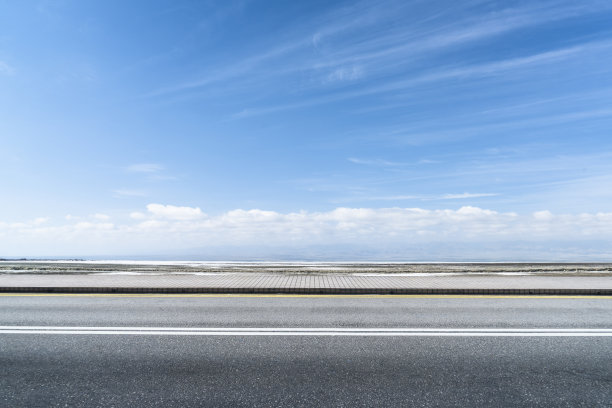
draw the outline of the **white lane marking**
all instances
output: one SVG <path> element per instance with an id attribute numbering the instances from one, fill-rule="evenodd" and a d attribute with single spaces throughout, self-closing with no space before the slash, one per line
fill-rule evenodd
<path id="1" fill-rule="evenodd" d="M 68 326 L 0 326 L 0 334 L 88 334 L 111 335 L 170 335 L 193 336 L 468 336 L 473 337 L 477 336 L 488 337 L 494 336 L 509 337 L 557 337 L 562 336 L 566 337 L 585 336 L 612 337 L 612 329 L 590 328 L 285 328 L 277 328 L 273 327 L 263 328 L 238 328 L 234 327 L 228 328 L 221 327 L 211 328 L 155 327 L 94 327 L 80 326 L 76 327 Z"/>
<path id="2" fill-rule="evenodd" d="M 371 328 L 367 328 L 355 327 L 351 328 L 341 327 L 322 327 L 318 328 L 302 327 L 195 327 L 160 327 L 140 326 L 138 327 L 126 326 L 18 326 L 0 326 L 0 330 L 8 329 L 13 330 L 92 330 L 123 331 L 205 331 L 267 331 L 271 332 L 282 331 L 345 331 L 349 332 L 360 331 L 390 331 L 419 332 L 423 331 L 442 332 L 462 332 L 466 331 L 477 332 L 554 332 L 612 332 L 612 328 Z"/>

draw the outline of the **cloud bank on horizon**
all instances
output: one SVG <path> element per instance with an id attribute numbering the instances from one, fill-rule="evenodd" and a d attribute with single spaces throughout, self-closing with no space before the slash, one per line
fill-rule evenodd
<path id="1" fill-rule="evenodd" d="M 225 257 L 249 248 L 266 256 L 309 257 L 437 259 L 477 259 L 612 260 L 612 136 L 612 2 L 596 0 L 424 1 L 384 0 L 287 2 L 278 0 L 84 2 L 67 0 L 0 2 L 0 256 L 43 256 L 215 254 Z"/>
<path id="2" fill-rule="evenodd" d="M 605 260 L 612 258 L 609 248 L 592 248 L 586 252 L 580 252 L 579 246 L 599 240 L 609 243 L 612 239 L 612 213 L 554 214 L 546 210 L 524 215 L 505 213 L 469 206 L 453 210 L 430 210 L 419 208 L 338 208 L 325 212 L 300 212 L 282 213 L 274 211 L 236 209 L 214 216 L 207 215 L 199 208 L 149 203 L 144 212 L 132 212 L 127 220 L 117 223 L 108 215 L 99 213 L 75 219 L 72 215 L 61 223 L 54 223 L 43 217 L 20 223 L 0 223 L 0 238 L 4 243 L 3 249 L 8 253 L 23 254 L 23 248 L 48 256 L 66 256 L 76 253 L 98 256 L 114 254 L 124 256 L 136 253 L 142 255 L 168 257 L 174 254 L 180 256 L 227 257 L 226 250 L 235 250 L 234 259 L 243 259 L 240 249 L 260 250 L 260 254 L 249 252 L 250 256 L 260 258 L 279 254 L 278 249 L 291 251 L 280 255 L 298 259 L 344 259 L 348 256 L 358 259 L 380 260 L 384 254 L 394 260 L 432 261 L 437 260 L 490 260 L 507 259 L 508 249 L 522 260 L 541 260 L 553 254 L 559 260 L 587 260 L 593 255 Z M 545 257 L 526 251 L 515 253 L 517 243 L 528 246 L 548 243 Z M 461 254 L 440 252 L 440 247 L 464 244 Z M 328 246 L 324 254 L 312 254 L 308 248 Z M 496 248 L 494 254 L 482 253 L 483 249 Z M 567 245 L 577 252 L 567 254 Z M 508 247 L 504 256 L 503 246 Z"/>

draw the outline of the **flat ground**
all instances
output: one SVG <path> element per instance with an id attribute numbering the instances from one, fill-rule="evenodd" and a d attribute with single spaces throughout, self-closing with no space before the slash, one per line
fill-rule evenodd
<path id="1" fill-rule="evenodd" d="M 0 371 L 0 405 L 15 407 L 58 406 L 369 406 L 453 406 L 457 407 L 526 406 L 605 407 L 612 402 L 612 337 L 568 336 L 547 336 L 545 330 L 612 329 L 612 299 L 608 297 L 590 298 L 519 297 L 303 296 L 224 296 L 10 295 L 0 295 Z M 371 329 L 377 335 L 206 335 L 130 334 L 120 330 L 139 328 L 217 328 L 221 330 L 267 328 Z M 380 328 L 459 329 L 459 335 L 380 336 Z M 5 327 L 20 328 L 35 326 L 69 328 L 75 333 L 47 333 L 39 329 L 17 334 L 7 332 Z M 502 330 L 502 334 L 467 336 L 465 329 Z M 82 327 L 104 328 L 108 334 L 85 334 Z M 515 336 L 507 330 L 536 330 Z"/>
<path id="2" fill-rule="evenodd" d="M 277 273 L 300 274 L 352 274 L 356 273 L 395 274 L 429 273 L 486 274 L 508 273 L 519 274 L 574 275 L 597 276 L 612 276 L 612 263 L 427 263 L 268 263 L 226 262 L 181 262 L 177 263 L 163 262 L 123 263 L 101 262 L 84 262 L 0 261 L 0 274 L 22 274 L 26 273 L 47 274 L 63 274 L 70 273 L 81 274 L 110 272 L 114 273 L 118 272 L 138 274 L 150 274 L 237 273 L 255 273 L 264 274 Z"/>

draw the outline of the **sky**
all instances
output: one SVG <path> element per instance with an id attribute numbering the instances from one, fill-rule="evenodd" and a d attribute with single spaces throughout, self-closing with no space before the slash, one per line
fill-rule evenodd
<path id="1" fill-rule="evenodd" d="M 164 1 L 0 0 L 0 257 L 146 257 L 150 258 L 302 260 L 498 260 L 589 261 L 612 260 L 612 2 L 606 0 L 504 1 L 399 0 L 341 1 Z"/>

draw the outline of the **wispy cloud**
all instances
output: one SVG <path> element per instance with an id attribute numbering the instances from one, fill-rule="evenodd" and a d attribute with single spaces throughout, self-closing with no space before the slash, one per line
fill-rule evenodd
<path id="1" fill-rule="evenodd" d="M 342 200 L 346 202 L 355 201 L 405 201 L 409 200 L 416 201 L 454 200 L 462 200 L 466 199 L 490 197 L 498 196 L 501 194 L 493 193 L 466 193 L 459 193 L 436 195 L 399 195 L 377 196 L 355 196 L 355 197 Z"/>
<path id="2" fill-rule="evenodd" d="M 459 115 L 448 115 L 443 122 L 431 121 L 429 117 L 418 120 L 407 121 L 397 117 L 399 123 L 391 126 L 381 125 L 371 128 L 362 128 L 355 132 L 353 141 L 358 139 L 364 142 L 377 143 L 385 142 L 394 145 L 417 145 L 438 144 L 442 142 L 455 142 L 480 137 L 484 135 L 502 135 L 512 131 L 533 132 L 539 129 L 552 128 L 559 125 L 612 119 L 612 109 L 604 106 L 608 98 L 603 97 L 590 103 L 581 103 L 585 101 L 577 94 L 575 99 L 566 105 L 556 104 L 536 110 L 534 102 L 516 106 L 501 107 L 495 110 L 483 111 L 477 110 Z M 594 106 L 597 108 L 584 110 L 584 106 Z"/>
<path id="3" fill-rule="evenodd" d="M 451 79 L 464 78 L 476 76 L 497 75 L 514 70 L 518 70 L 544 64 L 557 63 L 561 61 L 580 54 L 595 51 L 600 51 L 612 47 L 612 41 L 594 41 L 575 46 L 533 54 L 528 56 L 500 60 L 492 62 L 468 65 L 461 67 L 448 67 L 444 69 L 421 75 L 418 75 L 408 79 L 393 82 L 383 85 L 366 89 L 362 91 L 347 93 L 346 97 L 354 97 L 399 90 L 428 83 Z"/>
<path id="4" fill-rule="evenodd" d="M 415 166 L 440 163 L 438 160 L 424 159 L 420 159 L 413 162 L 400 162 L 392 161 L 381 159 L 367 159 L 351 157 L 346 160 L 356 164 L 368 166 L 381 167 L 398 168 L 410 166 Z"/>
<path id="5" fill-rule="evenodd" d="M 303 100 L 299 102 L 253 108 L 246 108 L 242 111 L 233 115 L 236 119 L 263 115 L 301 108 L 309 107 L 373 95 L 387 93 L 391 94 L 432 83 L 449 80 L 500 76 L 543 65 L 558 63 L 585 53 L 601 51 L 612 47 L 612 41 L 596 41 L 575 46 L 534 54 L 527 56 L 507 59 L 491 62 L 470 65 L 459 67 L 448 67 L 429 73 L 418 75 L 411 75 L 410 78 L 387 82 L 381 85 L 367 86 L 358 90 L 339 91 L 333 94 Z"/>
<path id="6" fill-rule="evenodd" d="M 461 68 L 444 71 L 425 75 L 415 79 L 415 83 L 434 81 L 450 78 L 466 77 L 476 75 L 492 75 L 511 70 L 541 64 L 555 63 L 577 54 L 590 51 L 601 50 L 612 47 L 612 42 L 608 41 L 598 41 L 550 51 L 544 52 L 523 57 L 514 58 Z"/>
<path id="7" fill-rule="evenodd" d="M 0 74 L 9 75 L 11 75 L 15 73 L 15 68 L 3 61 L 0 61 Z"/>
<path id="8" fill-rule="evenodd" d="M 380 159 L 371 159 L 351 158 L 353 157 L 346 159 L 349 161 L 356 164 L 371 166 L 388 167 L 401 167 L 410 165 L 414 165 L 414 163 L 397 162 Z"/>
<path id="9" fill-rule="evenodd" d="M 354 28 L 369 24 L 379 16 L 390 12 L 396 7 L 386 7 L 386 12 L 376 3 L 362 1 L 354 4 L 352 7 L 335 10 L 323 18 L 319 17 L 316 21 L 310 21 L 303 27 L 299 27 L 283 35 L 287 40 L 283 43 L 274 42 L 274 46 L 246 56 L 240 56 L 237 60 L 212 69 L 198 78 L 188 81 L 154 90 L 143 96 L 150 97 L 156 97 L 184 91 L 189 91 L 220 82 L 232 81 L 239 77 L 245 77 L 247 73 L 251 73 L 259 67 L 268 63 L 301 51 L 316 48 L 318 42 L 325 38 L 347 31 Z M 285 66 L 284 70 L 295 71 L 296 65 L 290 68 Z M 317 27 L 313 33 L 311 27 Z M 268 71 L 276 73 L 277 69 Z M 287 63 L 283 60 L 283 66 Z"/>
<path id="10" fill-rule="evenodd" d="M 492 193 L 469 193 L 465 192 L 467 193 L 455 194 L 446 194 L 437 198 L 438 199 L 448 200 L 463 199 L 475 198 L 488 197 L 497 196 L 500 194 Z"/>
<path id="11" fill-rule="evenodd" d="M 143 190 L 129 189 L 116 189 L 118 190 L 113 190 L 113 192 L 116 196 L 129 197 L 143 197 L 147 196 L 147 192 Z"/>
<path id="12" fill-rule="evenodd" d="M 140 163 L 136 164 L 128 165 L 127 170 L 131 172 L 142 173 L 155 173 L 163 171 L 165 169 L 163 165 L 152 163 Z"/>
<path id="13" fill-rule="evenodd" d="M 163 181 L 176 180 L 178 177 L 164 173 L 166 169 L 164 165 L 153 163 L 139 163 L 137 164 L 132 164 L 126 168 L 128 172 L 140 174 L 144 175 L 146 180 L 155 182 L 156 181 Z"/>
<path id="14" fill-rule="evenodd" d="M 506 7 L 494 13 L 473 14 L 465 11 L 479 4 L 466 4 L 447 7 L 431 15 L 422 15 L 402 2 L 361 2 L 334 10 L 325 16 L 302 22 L 283 37 L 290 38 L 283 43 L 274 42 L 275 46 L 262 48 L 259 52 L 245 56 L 238 54 L 235 62 L 225 62 L 223 66 L 210 68 L 199 78 L 151 91 L 148 96 L 159 96 L 201 88 L 220 83 L 225 84 L 224 91 L 251 82 L 261 81 L 262 85 L 282 75 L 320 77 L 318 83 L 327 86 L 348 81 L 352 82 L 370 75 L 394 76 L 401 72 L 413 73 L 413 63 L 434 52 L 495 37 L 508 32 L 587 14 L 604 11 L 612 7 L 605 2 L 576 3 L 571 1 L 530 3 L 516 7 Z M 271 107 L 265 109 L 260 106 L 256 109 L 264 114 L 275 110 Z M 451 76 L 469 75 L 465 72 L 455 71 Z M 489 70 L 509 69 L 499 66 L 489 66 Z M 516 60 L 515 64 L 525 64 L 529 61 Z M 367 35 L 371 30 L 375 30 L 377 35 Z M 412 14 L 410 19 L 405 18 L 406 13 Z M 245 111 L 256 110 L 248 107 Z"/>
<path id="15" fill-rule="evenodd" d="M 369 60 L 379 62 L 387 58 L 395 59 L 399 56 L 408 56 L 442 49 L 460 44 L 486 39 L 508 32 L 535 25 L 540 25 L 577 16 L 606 10 L 612 6 L 601 3 L 597 6 L 593 4 L 559 3 L 542 2 L 517 8 L 508 8 L 486 17 L 480 16 L 476 18 L 456 19 L 449 23 L 439 25 L 433 30 L 428 26 L 415 30 L 394 29 L 384 31 L 374 38 L 364 42 L 359 42 L 341 52 L 349 56 L 326 62 L 328 66 L 367 61 Z M 318 64 L 316 68 L 320 68 L 324 65 Z"/>
<path id="16" fill-rule="evenodd" d="M 204 87 L 211 84 L 227 81 L 245 74 L 254 69 L 263 62 L 271 60 L 293 52 L 309 43 L 308 39 L 300 39 L 276 47 L 258 54 L 252 55 L 236 62 L 232 65 L 221 67 L 202 76 L 201 78 L 154 90 L 144 95 L 146 97 L 155 97 L 162 96 L 183 91 L 189 91 L 195 89 Z"/>
<path id="17" fill-rule="evenodd" d="M 349 81 L 353 81 L 360 78 L 364 75 L 363 68 L 356 66 L 350 67 L 341 67 L 334 70 L 326 77 L 326 82 Z"/>

